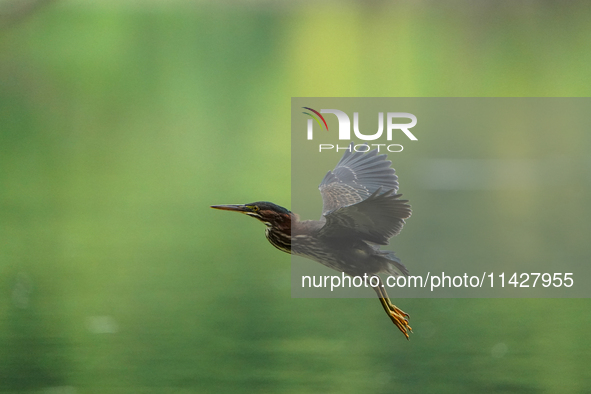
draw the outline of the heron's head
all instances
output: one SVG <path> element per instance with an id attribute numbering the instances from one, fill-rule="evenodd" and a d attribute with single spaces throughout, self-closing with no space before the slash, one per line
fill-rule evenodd
<path id="1" fill-rule="evenodd" d="M 286 220 L 291 218 L 291 212 L 287 209 L 270 202 L 262 201 L 240 205 L 217 205 L 211 206 L 211 208 L 230 211 L 239 212 L 255 218 L 269 226 L 284 222 Z"/>

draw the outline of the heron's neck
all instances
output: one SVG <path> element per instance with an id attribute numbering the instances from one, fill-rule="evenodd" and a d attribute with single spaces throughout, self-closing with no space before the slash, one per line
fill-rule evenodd
<path id="1" fill-rule="evenodd" d="M 271 225 L 266 227 L 266 236 L 270 243 L 277 248 L 287 253 L 291 253 L 291 236 L 292 222 L 295 224 L 298 220 L 297 215 L 291 213 L 288 215 L 283 215 L 277 220 L 273 221 Z"/>

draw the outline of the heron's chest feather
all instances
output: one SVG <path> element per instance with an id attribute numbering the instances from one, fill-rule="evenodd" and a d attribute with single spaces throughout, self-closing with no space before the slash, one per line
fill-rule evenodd
<path id="1" fill-rule="evenodd" d="M 291 215 L 289 215 L 284 217 L 280 220 L 275 221 L 273 224 L 268 223 L 265 231 L 266 237 L 272 245 L 278 249 L 283 251 L 287 253 L 291 253 Z"/>

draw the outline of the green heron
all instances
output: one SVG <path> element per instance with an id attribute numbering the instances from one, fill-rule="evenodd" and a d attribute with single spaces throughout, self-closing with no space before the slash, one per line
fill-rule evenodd
<path id="1" fill-rule="evenodd" d="M 366 153 L 353 151 L 353 143 L 332 171 L 328 172 L 319 186 L 323 201 L 323 212 L 320 220 L 300 220 L 298 215 L 278 205 L 264 201 L 255 202 L 242 205 L 216 205 L 211 208 L 240 212 L 257 219 L 266 225 L 266 237 L 272 245 L 282 251 L 314 260 L 328 267 L 351 276 L 373 276 L 381 273 L 394 276 L 408 275 L 408 271 L 392 251 L 380 250 L 380 245 L 387 245 L 390 238 L 398 234 L 411 214 L 411 208 L 407 200 L 400 199 L 401 194 L 396 194 L 399 186 L 395 172 L 385 154 L 378 155 L 377 149 Z M 408 339 L 408 332 L 412 330 L 408 323 L 409 315 L 391 303 L 379 275 L 378 285 L 373 287 L 384 309 L 392 321 Z"/>

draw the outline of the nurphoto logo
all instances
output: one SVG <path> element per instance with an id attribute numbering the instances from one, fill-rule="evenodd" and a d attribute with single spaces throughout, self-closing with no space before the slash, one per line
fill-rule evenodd
<path id="1" fill-rule="evenodd" d="M 310 117 L 307 121 L 307 140 L 313 140 L 314 132 L 314 120 L 318 124 L 321 130 L 324 129 L 329 132 L 328 124 L 322 114 L 333 114 L 337 117 L 338 123 L 338 140 L 351 141 L 351 122 L 349 117 L 345 112 L 335 109 L 322 109 L 318 111 L 308 107 L 302 107 L 310 112 L 302 112 Z M 387 112 L 386 117 L 386 140 L 391 142 L 395 131 L 400 131 L 413 142 L 418 140 L 415 136 L 409 129 L 413 128 L 417 123 L 417 117 L 411 113 L 399 112 Z M 342 150 L 353 150 L 359 152 L 366 152 L 371 149 L 384 147 L 390 152 L 402 152 L 403 146 L 399 144 L 361 144 L 350 147 L 349 145 L 341 147 L 330 144 L 319 144 L 319 151 L 336 149 L 337 151 Z M 359 128 L 359 112 L 353 112 L 353 131 L 356 138 L 365 141 L 374 141 L 382 137 L 384 130 L 384 112 L 378 112 L 378 130 L 373 134 L 362 134 Z M 409 119 L 410 123 L 398 123 L 401 119 Z"/>

